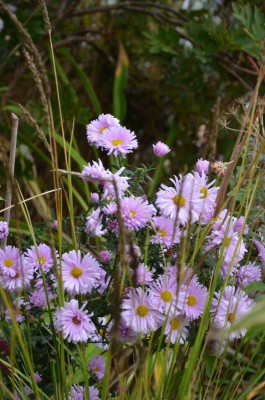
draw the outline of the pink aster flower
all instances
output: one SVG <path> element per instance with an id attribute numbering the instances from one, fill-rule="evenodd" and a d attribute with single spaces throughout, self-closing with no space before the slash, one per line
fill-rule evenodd
<path id="1" fill-rule="evenodd" d="M 236 281 L 237 285 L 243 287 L 243 288 L 247 287 L 249 283 L 256 281 L 261 281 L 261 268 L 254 263 L 248 263 L 247 265 L 241 266 L 239 268 L 236 273 Z"/>
<path id="2" fill-rule="evenodd" d="M 90 196 L 91 196 L 90 199 L 91 202 L 98 202 L 99 200 L 99 194 L 95 192 L 92 192 Z"/>
<path id="3" fill-rule="evenodd" d="M 100 276 L 96 269 L 100 267 L 98 263 L 90 254 L 87 254 L 82 258 L 80 250 L 77 251 L 73 250 L 69 252 L 62 255 L 62 270 L 64 287 L 67 292 L 72 295 L 90 293 L 95 285 L 96 281 Z"/>
<path id="4" fill-rule="evenodd" d="M 16 274 L 14 276 L 8 275 L 3 275 L 2 277 L 2 281 L 1 283 L 4 289 L 11 291 L 20 291 L 30 285 L 30 282 L 33 278 L 33 269 L 31 265 L 26 265 L 23 261 L 20 266 L 21 267 L 16 270 Z M 0 280 L 1 282 L 1 277 Z"/>
<path id="5" fill-rule="evenodd" d="M 120 176 L 126 168 L 122 167 L 116 172 L 114 174 L 110 173 L 110 177 L 109 181 L 105 181 L 103 185 L 104 189 L 104 191 L 103 198 L 104 198 L 109 195 L 115 198 L 116 198 L 115 183 L 119 197 L 123 197 L 125 192 L 129 186 L 128 179 L 129 181 L 129 177 Z"/>
<path id="6" fill-rule="evenodd" d="M 220 291 L 215 293 L 215 297 L 212 303 L 212 310 L 214 319 L 214 323 L 215 327 L 230 330 L 232 324 L 237 322 L 245 315 L 250 311 L 253 305 L 253 300 L 249 299 L 245 293 L 241 289 L 236 290 L 235 287 L 228 286 L 224 289 L 223 296 Z M 236 338 L 239 338 L 245 335 L 247 329 L 243 329 L 239 331 L 229 332 L 229 338 L 232 340 Z"/>
<path id="7" fill-rule="evenodd" d="M 265 246 L 256 239 L 254 239 L 253 242 L 258 251 L 258 254 L 260 259 L 262 263 L 262 266 L 265 267 Z M 263 242 L 263 238 L 261 236 L 261 238 Z"/>
<path id="8" fill-rule="evenodd" d="M 47 304 L 45 291 L 43 290 L 36 290 L 38 291 L 34 291 L 30 296 L 30 301 L 33 305 L 35 307 L 46 307 Z"/>
<path id="9" fill-rule="evenodd" d="M 119 127 L 119 120 L 111 115 L 109 114 L 101 114 L 97 119 L 93 121 L 88 125 L 87 126 L 87 137 L 89 144 L 94 145 L 97 147 L 101 146 L 101 140 L 103 132 L 110 128 L 111 127 Z"/>
<path id="10" fill-rule="evenodd" d="M 91 234 L 91 236 L 96 237 L 100 237 L 106 233 L 106 229 L 103 229 L 102 219 L 102 215 L 100 215 L 101 210 L 100 209 L 100 208 L 95 209 L 97 210 L 92 210 L 92 212 L 86 219 L 86 226 L 85 230 L 87 234 Z"/>
<path id="11" fill-rule="evenodd" d="M 162 157 L 167 154 L 171 151 L 169 147 L 164 143 L 160 141 L 155 145 L 153 145 L 153 151 L 156 156 L 161 157 Z"/>
<path id="12" fill-rule="evenodd" d="M 44 272 L 48 272 L 54 265 L 54 260 L 52 251 L 50 247 L 45 244 L 41 244 L 37 246 L 38 254 L 34 246 L 30 247 L 25 254 L 25 263 L 28 265 L 33 267 L 36 271 L 40 270 L 40 265 L 41 263 Z"/>
<path id="13" fill-rule="evenodd" d="M 111 260 L 112 254 L 112 253 L 107 250 L 104 250 L 99 253 L 100 261 L 105 264 L 106 263 L 107 263 Z"/>
<path id="14" fill-rule="evenodd" d="M 132 196 L 121 199 L 121 211 L 124 222 L 125 227 L 128 229 L 133 229 L 137 230 L 140 228 L 144 227 L 147 223 L 153 216 L 156 212 L 154 206 L 145 201 L 139 197 L 135 197 Z"/>
<path id="15" fill-rule="evenodd" d="M 3 239 L 7 238 L 9 233 L 8 225 L 7 222 L 3 221 L 0 221 L 0 240 Z"/>
<path id="16" fill-rule="evenodd" d="M 36 382 L 38 383 L 42 381 L 42 375 L 38 373 L 40 372 L 36 371 L 34 374 Z"/>
<path id="17" fill-rule="evenodd" d="M 158 311 L 156 302 L 154 300 L 148 293 L 143 291 L 141 287 L 136 289 L 132 289 L 128 295 L 128 297 L 123 301 L 122 306 L 123 311 L 122 311 L 121 315 L 124 320 L 126 325 L 130 327 L 136 332 L 146 334 L 150 332 L 150 330 L 156 330 L 161 322 L 162 316 L 160 312 Z"/>
<path id="18" fill-rule="evenodd" d="M 174 245 L 175 243 L 179 243 L 180 241 L 180 232 L 179 227 L 175 226 L 175 222 L 163 216 L 159 216 L 161 217 L 154 217 L 152 221 L 152 222 L 156 229 L 157 233 L 158 234 L 155 233 L 151 238 L 151 243 L 160 243 L 166 247 L 170 247 Z"/>
<path id="19" fill-rule="evenodd" d="M 184 304 L 182 310 L 187 318 L 193 320 L 199 318 L 203 313 L 207 296 L 207 289 L 192 279 L 188 285 L 182 285 L 179 296 L 182 302 L 184 298 Z"/>
<path id="20" fill-rule="evenodd" d="M 95 284 L 95 287 L 100 294 L 101 294 L 106 290 L 109 285 L 110 281 L 110 275 L 106 280 L 106 271 L 100 267 L 98 267 L 97 266 L 96 271 L 99 275 L 99 277 L 97 280 Z"/>
<path id="21" fill-rule="evenodd" d="M 129 342 L 134 343 L 137 339 L 138 335 L 131 327 L 127 325 L 123 319 L 122 317 L 119 323 L 119 329 L 120 337 L 121 341 L 125 342 Z"/>
<path id="22" fill-rule="evenodd" d="M 175 280 L 164 275 L 165 276 L 161 276 L 151 285 L 150 286 L 150 295 L 157 299 L 157 306 L 159 310 L 163 313 L 167 314 L 169 310 L 174 310 L 176 306 L 176 297 L 177 287 L 176 280 Z"/>
<path id="23" fill-rule="evenodd" d="M 91 372 L 95 375 L 97 379 L 101 380 L 103 379 L 105 370 L 106 362 L 105 358 L 100 355 L 97 355 L 90 360 L 89 364 L 89 368 Z"/>
<path id="24" fill-rule="evenodd" d="M 21 323 L 25 321 L 25 315 L 23 315 L 23 307 L 26 311 L 28 305 L 22 298 L 18 297 L 13 301 L 12 306 L 12 308 L 8 308 L 5 312 L 5 319 L 7 323 L 11 323 L 12 321 L 11 315 L 15 317 L 16 321 L 19 323 Z"/>
<path id="25" fill-rule="evenodd" d="M 87 398 L 85 388 L 82 386 L 77 385 L 73 385 L 70 390 L 67 397 L 65 397 L 65 400 L 67 399 L 70 400 L 83 400 Z M 100 400 L 99 394 L 99 390 L 93 386 L 89 386 L 89 399 L 92 400 Z"/>
<path id="26" fill-rule="evenodd" d="M 19 269 L 21 268 L 21 261 L 22 263 L 21 255 L 19 249 L 13 246 L 6 246 L 5 250 L 0 250 L 0 271 L 2 274 L 14 277 Z"/>
<path id="27" fill-rule="evenodd" d="M 196 171 L 200 174 L 202 174 L 202 172 L 206 174 L 210 173 L 209 172 L 210 162 L 207 160 L 205 160 L 201 158 L 199 159 L 198 160 L 196 164 Z"/>
<path id="28" fill-rule="evenodd" d="M 89 162 L 88 165 L 83 167 L 82 173 L 82 179 L 88 182 L 94 182 L 94 183 L 103 185 L 106 180 L 110 179 L 110 171 L 105 169 L 100 159 L 99 158 L 97 162 L 93 160 L 91 164 Z"/>
<path id="29" fill-rule="evenodd" d="M 86 303 L 79 309 L 78 300 L 73 299 L 66 303 L 65 303 L 64 307 L 60 307 L 54 315 L 55 319 L 55 325 L 59 331 L 62 331 L 63 337 L 69 342 L 77 343 L 78 342 L 85 342 L 94 338 L 96 332 L 96 328 L 90 318 L 94 313 L 88 314 L 86 310 L 84 310 Z"/>
<path id="30" fill-rule="evenodd" d="M 52 221 L 52 225 L 51 223 L 53 229 L 57 229 L 58 227 L 58 222 L 56 219 Z"/>
<path id="31" fill-rule="evenodd" d="M 179 344 L 184 344 L 187 338 L 189 333 L 187 327 L 186 329 L 187 323 L 184 318 L 180 315 L 178 315 L 172 308 L 169 313 L 166 324 L 164 333 L 166 336 L 166 341 L 170 340 L 171 343 L 174 344 L 177 342 L 181 343 Z"/>
<path id="32" fill-rule="evenodd" d="M 153 280 L 152 276 L 152 272 L 148 269 L 149 268 L 142 263 L 140 264 L 139 264 L 137 269 L 136 272 L 136 283 L 139 285 L 149 285 Z"/>
<path id="33" fill-rule="evenodd" d="M 215 210 L 217 193 L 219 188 L 215 187 L 212 187 L 215 182 L 215 180 L 209 183 L 207 182 L 208 178 L 206 174 L 202 171 L 201 175 L 197 172 L 194 173 L 194 175 L 195 181 L 199 188 L 199 190 L 201 194 L 200 198 L 202 199 L 202 223 L 204 224 L 208 223 L 209 219 L 213 216 Z"/>
<path id="34" fill-rule="evenodd" d="M 177 222 L 182 225 L 186 225 L 190 219 L 192 224 L 193 223 L 199 220 L 203 204 L 199 188 L 196 184 L 193 174 L 189 174 L 185 176 L 180 176 L 179 180 L 175 175 L 174 179 L 170 179 L 173 183 L 175 187 L 169 187 L 163 184 L 157 194 L 157 199 L 156 203 L 160 210 L 163 215 L 170 218 L 174 220 L 177 218 L 178 220 Z"/>
<path id="35" fill-rule="evenodd" d="M 135 134 L 129 130 L 124 127 L 119 126 L 117 127 L 111 127 L 105 131 L 102 136 L 101 144 L 104 148 L 108 150 L 108 155 L 112 153 L 117 157 L 119 153 L 124 157 L 134 149 L 138 147 L 138 143 Z"/>

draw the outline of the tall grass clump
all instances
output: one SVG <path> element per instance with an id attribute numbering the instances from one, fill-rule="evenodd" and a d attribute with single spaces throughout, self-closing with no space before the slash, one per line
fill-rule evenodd
<path id="1" fill-rule="evenodd" d="M 89 147 L 93 145 L 95 160 L 84 160 L 80 153 L 75 132 L 75 121 L 65 125 L 61 106 L 60 87 L 57 74 L 64 74 L 53 51 L 52 30 L 45 4 L 42 0 L 40 4 L 50 44 L 50 57 L 53 69 L 53 85 L 49 82 L 42 58 L 24 27 L 1 0 L 0 5 L 8 14 L 25 42 L 24 54 L 40 95 L 44 115 L 39 122 L 23 104 L 18 112 L 37 132 L 45 150 L 41 149 L 54 185 L 48 191 L 25 198 L 13 172 L 14 160 L 6 166 L 7 189 L 9 200 L 1 213 L 6 216 L 0 221 L 0 290 L 2 310 L 0 324 L 0 399 L 7 399 L 179 399 L 264 399 L 264 359 L 265 333 L 263 268 L 265 264 L 264 225 L 264 139 L 263 115 L 264 99 L 258 96 L 264 75 L 264 67 L 262 63 L 255 89 L 247 102 L 240 100 L 234 116 L 241 127 L 229 162 L 198 160 L 194 170 L 172 178 L 158 187 L 166 157 L 174 143 L 174 127 L 168 136 L 167 144 L 160 142 L 153 145 L 153 157 L 149 165 L 132 168 L 129 163 L 129 155 L 137 150 L 138 142 L 136 134 L 120 124 L 126 110 L 124 93 L 127 77 L 128 61 L 122 47 L 114 85 L 114 115 L 101 113 L 101 107 L 89 81 L 85 79 L 87 91 L 98 114 L 98 118 L 88 122 L 86 133 Z M 50 94 L 56 92 L 61 124 L 55 126 Z M 34 200 L 38 205 L 42 221 L 40 230 L 33 222 L 30 210 Z M 45 196 L 53 194 L 53 210 L 47 209 Z M 5 211 L 15 209 L 10 222 Z M 18 209 L 24 220 L 16 218 Z M 13 199 L 10 205 L 10 187 L 13 192 Z M 59 161 L 58 154 L 61 149 L 63 154 Z M 228 130 L 228 122 L 221 121 Z"/>

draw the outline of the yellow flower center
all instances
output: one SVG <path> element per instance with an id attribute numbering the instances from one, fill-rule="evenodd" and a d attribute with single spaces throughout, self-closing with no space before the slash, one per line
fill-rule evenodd
<path id="1" fill-rule="evenodd" d="M 229 313 L 228 316 L 228 318 L 227 318 L 230 323 L 232 323 L 235 317 L 234 313 Z"/>
<path id="2" fill-rule="evenodd" d="M 105 336 L 103 337 L 108 337 L 108 333 L 106 332 L 104 333 L 103 329 L 99 329 L 99 333 L 101 337 Z"/>
<path id="3" fill-rule="evenodd" d="M 104 126 L 100 128 L 99 133 L 102 134 L 103 132 L 103 131 L 107 129 L 107 126 Z"/>
<path id="4" fill-rule="evenodd" d="M 179 207 L 184 207 L 186 203 L 186 198 L 181 195 L 176 194 L 173 198 L 174 203 Z"/>
<path id="5" fill-rule="evenodd" d="M 138 306 L 136 311 L 137 311 L 138 316 L 143 317 L 145 317 L 149 312 L 149 311 L 148 307 L 144 305 L 139 305 L 141 306 Z"/>
<path id="6" fill-rule="evenodd" d="M 199 197 L 203 199 L 204 199 L 208 197 L 208 189 L 205 187 L 203 185 L 200 191 L 200 193 L 203 195 Z"/>
<path id="7" fill-rule="evenodd" d="M 164 301 L 165 302 L 170 302 L 172 298 L 172 293 L 170 291 L 166 290 L 161 292 L 161 297 Z"/>
<path id="8" fill-rule="evenodd" d="M 80 325 L 81 321 L 76 317 L 72 317 L 74 318 L 72 320 L 74 324 L 79 325 Z"/>
<path id="9" fill-rule="evenodd" d="M 44 257 L 40 257 L 36 259 L 36 263 L 37 261 L 39 263 L 40 261 L 42 265 L 46 262 L 46 258 Z"/>
<path id="10" fill-rule="evenodd" d="M 112 145 L 115 146 L 122 145 L 123 143 L 124 142 L 120 139 L 116 139 L 112 140 Z"/>
<path id="11" fill-rule="evenodd" d="M 99 370 L 98 366 L 97 368 L 96 366 L 93 370 L 92 368 L 92 372 L 98 372 Z"/>
<path id="12" fill-rule="evenodd" d="M 190 306 L 195 306 L 197 304 L 197 300 L 196 297 L 192 296 L 189 296 L 187 300 L 187 304 Z"/>
<path id="13" fill-rule="evenodd" d="M 135 218 L 136 216 L 136 212 L 134 210 L 130 210 L 130 213 L 131 217 Z"/>
<path id="14" fill-rule="evenodd" d="M 224 246 L 227 247 L 230 245 L 231 239 L 232 238 L 226 237 L 224 240 Z"/>
<path id="15" fill-rule="evenodd" d="M 171 321 L 170 323 L 171 325 L 172 330 L 176 330 L 179 329 L 180 325 L 180 321 L 176 318 L 174 317 Z"/>
<path id="16" fill-rule="evenodd" d="M 159 232 L 160 236 L 162 237 L 166 237 L 167 235 L 166 231 L 163 229 L 162 228 Z"/>
<path id="17" fill-rule="evenodd" d="M 79 278 L 83 273 L 83 270 L 80 268 L 75 266 L 71 271 L 71 275 L 75 278 Z"/>
<path id="18" fill-rule="evenodd" d="M 7 258 L 6 260 L 5 258 L 4 264 L 7 268 L 8 266 L 8 268 L 13 266 L 13 260 L 11 258 Z"/>

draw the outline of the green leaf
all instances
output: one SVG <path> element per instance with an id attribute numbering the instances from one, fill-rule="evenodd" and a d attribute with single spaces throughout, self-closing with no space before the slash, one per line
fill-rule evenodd
<path id="1" fill-rule="evenodd" d="M 265 283 L 258 281 L 253 281 L 255 282 L 251 282 L 245 289 L 245 291 L 247 294 L 252 292 L 255 291 L 260 291 L 265 292 Z"/>

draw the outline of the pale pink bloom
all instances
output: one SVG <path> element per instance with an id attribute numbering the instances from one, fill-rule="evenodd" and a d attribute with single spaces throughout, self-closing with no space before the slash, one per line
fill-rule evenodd
<path id="1" fill-rule="evenodd" d="M 16 274 L 19 269 L 20 271 L 22 260 L 22 256 L 20 253 L 19 249 L 14 246 L 6 246 L 5 250 L 0 249 L 0 273 L 10 276 L 14 277 Z"/>
<path id="2" fill-rule="evenodd" d="M 154 225 L 156 229 L 157 233 L 154 234 L 151 238 L 151 243 L 160 243 L 166 247 L 170 247 L 174 245 L 175 243 L 179 243 L 180 241 L 180 232 L 179 227 L 175 225 L 174 221 L 167 218 L 163 216 L 158 216 L 160 217 L 154 217 L 152 221 L 152 226 Z"/>
<path id="3" fill-rule="evenodd" d="M 94 145 L 98 148 L 101 144 L 101 140 L 103 132 L 109 128 L 113 126 L 114 127 L 119 127 L 119 120 L 111 115 L 109 114 L 101 114 L 97 119 L 93 121 L 88 125 L 87 126 L 87 137 L 89 144 Z"/>
<path id="4" fill-rule="evenodd" d="M 189 174 L 187 175 L 178 177 L 174 176 L 174 179 L 170 179 L 173 183 L 175 187 L 169 187 L 163 184 L 157 194 L 157 199 L 156 203 L 163 215 L 177 221 L 178 224 L 185 225 L 189 222 L 193 223 L 199 220 L 203 203 L 199 187 L 197 186 L 193 175 Z"/>
<path id="5" fill-rule="evenodd" d="M 87 234 L 91 234 L 91 236 L 96 237 L 100 237 L 106 233 L 106 229 L 103 228 L 102 219 L 103 218 L 101 214 L 100 216 L 101 211 L 100 208 L 95 209 L 97 210 L 92 210 L 92 212 L 86 219 L 86 226 L 85 230 Z"/>
<path id="6" fill-rule="evenodd" d="M 196 164 L 196 171 L 200 174 L 202 174 L 203 171 L 204 173 L 207 174 L 209 173 L 210 162 L 207 160 L 205 160 L 201 158 L 199 159 L 198 160 Z"/>
<path id="7" fill-rule="evenodd" d="M 127 229 L 133 229 L 138 230 L 146 225 L 148 221 L 152 218 L 156 211 L 153 205 L 148 203 L 147 201 L 143 201 L 140 197 L 135 197 L 132 196 L 121 199 L 121 213 L 123 218 L 124 224 Z"/>
<path id="8" fill-rule="evenodd" d="M 90 196 L 91 196 L 90 199 L 91 202 L 98 202 L 99 200 L 99 194 L 95 192 L 92 192 Z"/>
<path id="9" fill-rule="evenodd" d="M 58 227 L 58 222 L 56 219 L 52 221 L 52 225 L 51 223 L 53 229 L 57 229 Z"/>
<path id="10" fill-rule="evenodd" d="M 179 295 L 180 300 L 183 301 L 183 306 L 182 310 L 181 310 L 188 319 L 193 320 L 199 318 L 203 313 L 206 301 L 207 295 L 207 288 L 192 280 L 186 285 L 182 285 Z"/>
<path id="11" fill-rule="evenodd" d="M 40 270 L 40 265 L 41 265 L 44 272 L 48 272 L 54 265 L 54 261 L 52 249 L 48 246 L 45 244 L 40 244 L 37 246 L 38 254 L 34 246 L 30 247 L 25 254 L 25 263 L 28 265 L 33 267 L 36 271 Z M 56 261 L 58 265 L 58 260 L 56 260 Z M 57 253 L 56 251 L 56 255 L 57 257 Z"/>
<path id="12" fill-rule="evenodd" d="M 111 260 L 112 254 L 112 253 L 107 250 L 104 250 L 99 253 L 100 261 L 103 263 L 107 263 Z"/>
<path id="13" fill-rule="evenodd" d="M 0 280 L 4 289 L 11 291 L 20 291 L 24 289 L 30 285 L 30 282 L 33 278 L 33 269 L 31 265 L 27 265 L 23 262 L 20 266 L 20 268 L 16 270 L 16 275 L 14 276 L 7 275 L 3 275 L 2 278 L 0 276 Z"/>
<path id="14" fill-rule="evenodd" d="M 155 145 L 153 145 L 153 151 L 156 156 L 161 157 L 162 157 L 167 154 L 171 151 L 169 147 L 164 143 L 160 141 Z"/>
<path id="15" fill-rule="evenodd" d="M 261 268 L 254 263 L 247 263 L 249 264 L 243 266 L 239 266 L 239 267 L 236 273 L 236 281 L 237 285 L 243 287 L 241 288 L 245 288 L 252 282 L 257 281 L 261 281 Z"/>
<path id="16" fill-rule="evenodd" d="M 152 276 L 152 272 L 148 269 L 149 268 L 142 263 L 138 265 L 136 272 L 136 283 L 139 285 L 149 285 L 153 280 Z"/>
<path id="17" fill-rule="evenodd" d="M 99 268 L 98 262 L 89 254 L 87 254 L 82 258 L 80 250 L 77 251 L 73 250 L 68 253 L 64 253 L 62 256 L 62 270 L 64 287 L 67 292 L 72 295 L 90 293 L 96 284 L 96 280 L 100 278 L 97 268 Z"/>
<path id="18" fill-rule="evenodd" d="M 0 221 L 0 240 L 3 239 L 7 238 L 9 233 L 8 225 L 6 221 Z"/>
<path id="19" fill-rule="evenodd" d="M 180 315 L 173 310 L 175 309 L 171 309 L 167 318 L 166 324 L 164 332 L 165 333 L 167 342 L 169 339 L 172 344 L 178 343 L 183 344 L 184 344 L 187 338 L 189 333 L 187 327 L 186 329 L 187 324 L 186 320 Z"/>
<path id="20" fill-rule="evenodd" d="M 129 153 L 131 153 L 134 149 L 138 147 L 138 143 L 135 134 L 129 130 L 124 127 L 119 126 L 117 127 L 111 127 L 105 131 L 102 136 L 101 146 L 108 150 L 108 155 L 112 153 L 117 157 L 119 153 L 124 157 Z"/>
<path id="21" fill-rule="evenodd" d="M 69 342 L 77 343 L 78 342 L 86 342 L 89 340 L 93 340 L 96 332 L 96 328 L 90 318 L 94 313 L 89 314 L 85 309 L 86 303 L 79 309 L 78 300 L 73 299 L 63 305 L 65 307 L 60 307 L 58 312 L 53 315 L 57 321 L 55 321 L 55 325 L 62 333 L 64 338 Z"/>
<path id="22" fill-rule="evenodd" d="M 202 224 L 206 224 L 214 214 L 216 203 L 216 199 L 219 188 L 217 187 L 212 187 L 215 182 L 215 180 L 209 183 L 207 182 L 208 178 L 206 174 L 202 171 L 201 175 L 197 172 L 194 173 L 194 175 L 195 181 L 199 188 L 200 193 L 201 193 L 200 197 L 202 200 L 202 210 L 201 214 L 202 220 Z"/>
<path id="23" fill-rule="evenodd" d="M 176 306 L 176 297 L 177 287 L 176 280 L 175 280 L 164 275 L 165 276 L 161 276 L 151 285 L 150 286 L 150 293 L 151 297 L 155 297 L 157 299 L 158 309 L 166 314 L 167 314 L 169 310 L 174 310 Z"/>
<path id="24" fill-rule="evenodd" d="M 105 358 L 100 355 L 95 355 L 90 361 L 88 365 L 91 372 L 95 375 L 97 379 L 101 380 L 103 379 L 105 370 L 106 362 Z"/>
<path id="25" fill-rule="evenodd" d="M 148 333 L 152 330 L 156 330 L 161 323 L 163 319 L 162 315 L 157 308 L 157 304 L 152 297 L 147 293 L 142 290 L 142 288 L 137 288 L 130 291 L 127 298 L 123 301 L 122 306 L 123 311 L 122 311 L 121 315 L 124 320 L 126 325 L 130 327 L 136 332 L 144 334 Z"/>

